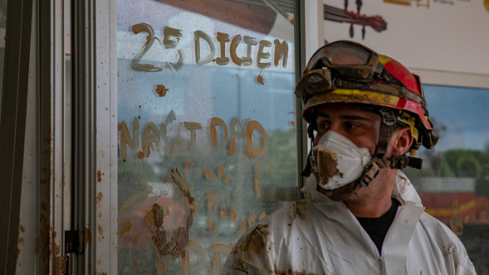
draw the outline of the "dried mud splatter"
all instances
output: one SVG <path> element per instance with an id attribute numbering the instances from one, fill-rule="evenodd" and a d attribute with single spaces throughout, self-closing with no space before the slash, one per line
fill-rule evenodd
<path id="1" fill-rule="evenodd" d="M 188 168 L 186 169 L 190 168 L 190 163 L 191 162 L 187 161 L 185 163 L 185 168 Z"/>
<path id="2" fill-rule="evenodd" d="M 260 221 L 266 217 L 266 212 L 264 212 L 261 214 L 260 215 L 258 218 L 259 222 Z"/>
<path id="3" fill-rule="evenodd" d="M 235 206 L 233 206 L 235 205 L 231 206 L 229 220 L 235 220 L 237 216 L 237 214 L 235 210 Z"/>
<path id="4" fill-rule="evenodd" d="M 176 168 L 171 169 L 171 179 L 166 175 L 162 176 L 167 182 L 171 182 L 177 185 L 177 186 L 182 193 L 184 197 L 184 201 L 185 205 L 189 209 L 192 214 L 195 214 L 196 210 L 196 204 L 193 184 L 189 184 L 185 177 L 185 174 L 183 173 L 180 174 Z"/>
<path id="5" fill-rule="evenodd" d="M 168 89 L 163 85 L 159 84 L 155 90 L 155 91 L 158 95 L 160 97 L 164 97 L 169 89 Z"/>
<path id="6" fill-rule="evenodd" d="M 229 182 L 230 177 L 231 179 L 231 174 L 230 176 L 229 174 L 225 176 L 224 179 L 224 180 L 227 185 Z"/>
<path id="7" fill-rule="evenodd" d="M 129 232 L 132 227 L 133 223 L 133 218 L 126 220 L 119 231 L 119 235 L 120 239 L 123 239 L 125 235 Z"/>
<path id="8" fill-rule="evenodd" d="M 220 215 L 222 220 L 225 220 L 227 211 L 225 206 L 222 206 L 221 208 Z"/>
<path id="9" fill-rule="evenodd" d="M 141 186 L 143 190 L 141 190 L 135 194 L 132 195 L 123 205 L 119 211 L 123 211 L 130 207 L 134 206 L 138 204 L 146 198 L 149 194 L 153 192 L 153 188 L 145 182 L 140 179 L 138 180 Z"/>
<path id="10" fill-rule="evenodd" d="M 236 233 L 240 234 L 245 232 L 246 230 L 246 221 L 243 219 L 241 223 L 241 227 L 239 231 Z"/>
<path id="11" fill-rule="evenodd" d="M 210 211 L 214 210 L 214 200 L 213 195 L 211 191 L 208 191 L 207 197 L 208 199 L 208 210 Z"/>
<path id="12" fill-rule="evenodd" d="M 212 177 L 210 169 L 206 169 L 205 171 L 205 175 L 206 179 L 210 181 Z"/>
<path id="13" fill-rule="evenodd" d="M 222 166 L 217 169 L 217 173 L 218 177 L 222 177 L 224 172 L 224 168 Z"/>
<path id="14" fill-rule="evenodd" d="M 265 85 L 265 81 L 262 75 L 261 76 L 262 70 L 257 77 L 256 79 L 259 84 L 264 85 Z"/>
<path id="15" fill-rule="evenodd" d="M 253 211 L 251 211 L 248 218 L 248 226 L 251 228 L 254 224 L 254 218 Z"/>
<path id="16" fill-rule="evenodd" d="M 133 246 L 136 246 L 138 242 L 138 237 L 136 236 L 134 236 L 131 242 L 132 242 Z"/>

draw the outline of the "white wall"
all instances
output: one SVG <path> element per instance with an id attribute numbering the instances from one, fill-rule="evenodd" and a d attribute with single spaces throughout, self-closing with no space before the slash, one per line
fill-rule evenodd
<path id="1" fill-rule="evenodd" d="M 421 0 L 420 3 L 430 3 L 430 7 L 416 7 L 416 1 L 410 1 L 410 6 L 387 3 L 382 0 L 363 0 L 361 14 L 382 16 L 387 23 L 387 30 L 378 33 L 368 26 L 365 41 L 361 37 L 361 26 L 354 26 L 355 34 L 354 38 L 350 39 L 349 32 L 350 24 L 324 21 L 324 38 L 329 42 L 337 40 L 351 40 L 362 43 L 380 53 L 389 55 L 416 72 L 416 70 L 436 72 L 452 72 L 468 74 L 485 78 L 489 77 L 489 11 L 485 9 L 483 0 L 442 0 L 436 0 Z M 323 0 L 325 4 L 343 9 L 344 0 Z M 355 1 L 350 0 L 348 10 L 352 11 L 356 9 Z"/>

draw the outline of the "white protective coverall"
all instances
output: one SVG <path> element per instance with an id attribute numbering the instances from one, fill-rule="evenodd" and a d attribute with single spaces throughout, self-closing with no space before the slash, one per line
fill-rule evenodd
<path id="1" fill-rule="evenodd" d="M 332 201 L 316 190 L 316 181 L 313 175 L 307 179 L 305 186 L 302 190 L 306 198 L 281 209 L 264 219 L 246 233 L 238 242 L 229 256 L 221 274 L 322 274 L 335 275 L 372 274 L 422 274 L 426 275 L 445 274 L 477 274 L 463 245 L 448 227 L 425 212 L 419 196 L 409 180 L 402 172 L 398 170 L 392 196 L 397 198 L 401 204 L 394 220 L 384 240 L 381 254 L 369 236 L 343 202 Z"/>

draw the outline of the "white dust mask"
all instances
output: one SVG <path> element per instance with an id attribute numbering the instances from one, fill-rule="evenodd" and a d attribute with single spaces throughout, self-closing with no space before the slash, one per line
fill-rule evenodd
<path id="1" fill-rule="evenodd" d="M 345 137 L 333 131 L 327 131 L 320 139 L 317 146 L 313 146 L 313 154 L 311 158 L 312 169 L 318 180 L 318 186 L 326 190 L 333 190 L 339 188 L 355 181 L 361 176 L 364 168 L 371 159 L 371 154 L 367 148 L 359 148 L 351 141 Z"/>

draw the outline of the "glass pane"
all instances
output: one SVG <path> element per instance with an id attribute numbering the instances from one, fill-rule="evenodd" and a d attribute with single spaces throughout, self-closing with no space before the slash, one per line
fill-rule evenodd
<path id="1" fill-rule="evenodd" d="M 234 244 L 246 230 L 284 204 L 291 190 L 297 190 L 295 107 L 294 87 L 295 83 L 293 1 L 274 1 L 274 10 L 262 1 L 226 0 L 192 1 L 143 1 L 123 0 L 118 2 L 117 42 L 118 56 L 118 138 L 119 159 L 118 168 L 119 223 L 118 273 L 149 274 L 217 274 Z"/>
<path id="2" fill-rule="evenodd" d="M 0 123 L 1 121 L 1 112 L 2 100 L 3 80 L 4 66 L 5 44 L 6 27 L 7 13 L 7 0 L 0 0 Z"/>
<path id="3" fill-rule="evenodd" d="M 424 161 L 422 170 L 406 169 L 406 173 L 412 181 L 419 193 L 427 212 L 448 225 L 456 235 L 460 237 L 466 248 L 478 274 L 486 274 L 489 269 L 489 249 L 489 185 L 489 122 L 486 118 L 486 105 L 489 100 L 489 90 L 439 86 L 425 85 L 424 89 L 430 112 L 435 128 L 435 134 L 440 136 L 439 142 L 432 150 L 420 149 L 420 154 Z"/>

